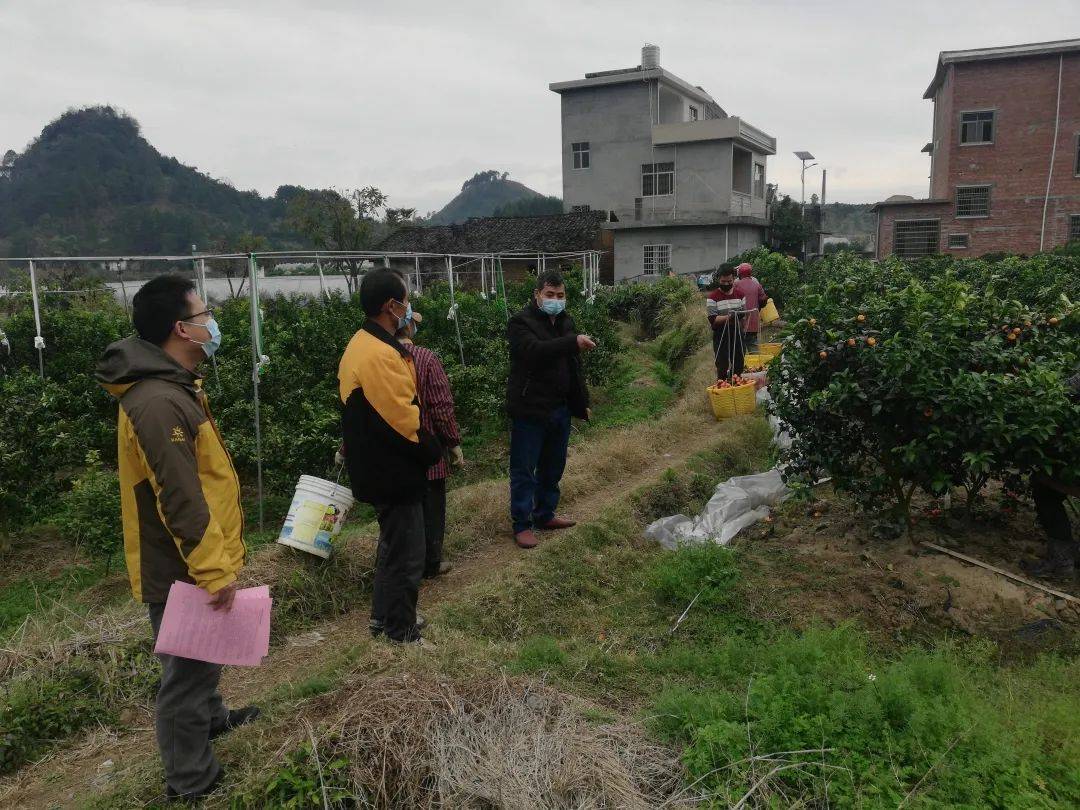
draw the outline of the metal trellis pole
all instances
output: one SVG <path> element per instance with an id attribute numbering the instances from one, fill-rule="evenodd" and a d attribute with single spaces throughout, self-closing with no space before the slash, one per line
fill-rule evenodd
<path id="1" fill-rule="evenodd" d="M 446 257 L 447 269 L 450 287 L 450 295 L 451 307 L 450 311 L 453 317 L 459 349 L 459 354 L 462 366 L 466 365 L 465 364 L 459 317 L 458 309 L 456 301 L 453 265 L 452 258 L 449 254 Z"/>
<path id="2" fill-rule="evenodd" d="M 264 504 L 263 471 L 259 387 L 259 377 L 264 358 L 262 354 L 260 305 L 257 275 L 257 265 L 254 253 L 249 253 L 250 290 L 250 318 L 253 365 L 252 379 L 253 383 L 254 421 L 257 469 L 257 487 L 259 526 L 260 532 L 264 532 Z"/>
<path id="3" fill-rule="evenodd" d="M 38 292 L 34 262 L 30 260 L 29 267 L 34 318 L 35 322 L 35 332 L 34 345 L 39 357 L 39 370 L 41 378 L 44 379 L 44 370 L 43 351 L 45 347 L 44 339 L 42 335 Z"/>
<path id="4" fill-rule="evenodd" d="M 502 290 L 502 296 L 505 316 L 507 321 L 509 320 L 509 310 L 507 296 L 504 271 L 502 265 L 502 258 L 500 254 L 498 258 L 498 272 L 499 280 Z"/>
<path id="5" fill-rule="evenodd" d="M 316 261 L 316 266 L 319 277 L 320 291 L 321 296 L 325 299 L 326 297 L 325 281 L 320 257 L 317 252 L 315 257 Z"/>

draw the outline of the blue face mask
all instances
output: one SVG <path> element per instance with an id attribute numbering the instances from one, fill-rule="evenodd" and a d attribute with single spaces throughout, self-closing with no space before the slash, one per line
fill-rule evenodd
<path id="1" fill-rule="evenodd" d="M 397 329 L 400 330 L 404 329 L 412 319 L 413 311 L 410 303 L 404 305 L 406 309 L 404 316 L 398 318 L 398 324 Z M 401 302 L 395 301 L 393 302 L 402 305 Z"/>
<path id="2" fill-rule="evenodd" d="M 184 322 L 186 325 L 202 327 L 208 330 L 210 337 L 208 341 L 192 341 L 199 344 L 208 358 L 212 357 L 220 347 L 222 336 L 220 328 L 212 315 L 209 320 L 204 324 L 188 322 Z"/>
<path id="3" fill-rule="evenodd" d="M 548 315 L 554 317 L 562 313 L 565 309 L 566 302 L 565 299 L 555 299 L 543 298 L 540 303 L 540 307 L 543 312 Z"/>

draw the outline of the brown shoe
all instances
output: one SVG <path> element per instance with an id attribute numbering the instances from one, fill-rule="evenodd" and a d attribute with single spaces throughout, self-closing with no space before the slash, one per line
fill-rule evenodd
<path id="1" fill-rule="evenodd" d="M 539 544 L 535 534 L 530 528 L 516 534 L 514 539 L 519 548 L 526 549 L 530 549 L 535 547 Z"/>
<path id="2" fill-rule="evenodd" d="M 554 517 L 540 527 L 543 530 L 557 530 L 570 528 L 576 525 L 576 521 L 555 517 Z"/>

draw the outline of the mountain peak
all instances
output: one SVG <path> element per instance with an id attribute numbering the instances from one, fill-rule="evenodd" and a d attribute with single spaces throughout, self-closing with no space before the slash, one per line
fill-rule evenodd
<path id="1" fill-rule="evenodd" d="M 433 225 L 459 223 L 471 218 L 491 216 L 500 208 L 523 201 L 543 197 L 540 193 L 520 183 L 509 178 L 509 173 L 496 170 L 487 170 L 478 172 L 463 183 L 461 192 L 441 209 L 429 218 L 428 222 Z"/>

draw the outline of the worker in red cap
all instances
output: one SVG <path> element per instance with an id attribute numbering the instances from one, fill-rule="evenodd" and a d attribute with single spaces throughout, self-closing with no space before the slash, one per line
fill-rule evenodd
<path id="1" fill-rule="evenodd" d="M 745 305 L 750 312 L 746 317 L 744 323 L 744 344 L 746 352 L 755 352 L 758 344 L 758 334 L 760 327 L 760 311 L 765 305 L 768 299 L 763 287 L 753 275 L 752 264 L 744 262 L 736 267 L 738 279 L 735 285 L 735 295 L 745 300 Z"/>

